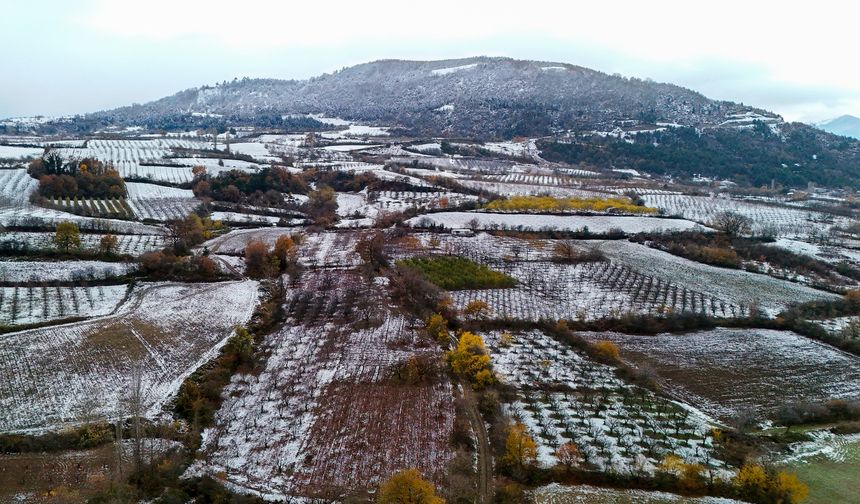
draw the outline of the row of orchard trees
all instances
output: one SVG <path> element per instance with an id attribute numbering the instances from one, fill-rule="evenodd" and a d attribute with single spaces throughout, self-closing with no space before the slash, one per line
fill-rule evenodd
<path id="1" fill-rule="evenodd" d="M 64 221 L 57 224 L 53 241 L 58 250 L 65 252 L 70 252 L 81 248 L 81 241 L 80 230 L 77 225 L 72 222 Z M 100 254 L 111 255 L 116 254 L 118 245 L 118 240 L 116 236 L 112 234 L 105 234 L 99 241 L 98 251 Z"/>
<path id="2" fill-rule="evenodd" d="M 681 457 L 670 453 L 661 462 L 657 468 L 655 478 L 661 487 L 693 495 L 704 495 L 719 487 L 720 493 L 757 503 L 791 504 L 803 501 L 808 494 L 808 487 L 793 474 L 788 472 L 749 461 L 741 466 L 736 475 L 729 481 L 715 480 L 702 464 L 685 462 Z M 509 426 L 504 455 L 501 460 L 501 470 L 519 479 L 525 480 L 538 468 L 538 453 L 537 444 L 524 424 L 516 422 Z M 558 464 L 556 469 L 569 473 L 579 468 L 583 461 L 579 448 L 574 442 L 567 442 L 556 449 L 555 456 Z"/>

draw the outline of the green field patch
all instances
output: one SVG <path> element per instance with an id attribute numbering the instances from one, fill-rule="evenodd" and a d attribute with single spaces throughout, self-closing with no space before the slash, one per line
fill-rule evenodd
<path id="1" fill-rule="evenodd" d="M 508 288 L 516 285 L 516 280 L 508 275 L 494 270 L 465 258 L 457 256 L 435 256 L 420 258 L 410 258 L 398 262 L 398 264 L 414 268 L 422 272 L 429 281 L 446 290 L 470 290 Z"/>

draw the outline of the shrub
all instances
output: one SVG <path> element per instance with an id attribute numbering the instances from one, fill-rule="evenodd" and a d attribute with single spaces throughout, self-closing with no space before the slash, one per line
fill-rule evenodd
<path id="1" fill-rule="evenodd" d="M 268 247 L 262 241 L 256 240 L 248 243 L 245 248 L 244 254 L 246 267 L 246 273 L 249 277 L 259 279 L 273 275 L 273 263 L 271 260 Z"/>
<path id="2" fill-rule="evenodd" d="M 614 361 L 620 361 L 620 350 L 616 344 L 607 340 L 601 340 L 593 344 L 593 348 L 597 354 L 607 360 Z"/>

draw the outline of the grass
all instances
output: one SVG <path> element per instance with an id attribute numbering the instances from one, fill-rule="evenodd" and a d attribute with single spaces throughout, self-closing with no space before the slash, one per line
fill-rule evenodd
<path id="1" fill-rule="evenodd" d="M 857 476 L 860 472 L 860 440 L 855 440 L 835 447 L 840 457 L 832 457 L 822 454 L 791 463 L 785 467 L 791 472 L 795 472 L 800 479 L 809 486 L 809 495 L 803 504 L 826 504 L 842 502 L 853 502 L 860 493 L 860 480 Z"/>
<path id="2" fill-rule="evenodd" d="M 422 258 L 412 258 L 399 261 L 398 264 L 417 269 L 422 272 L 429 281 L 446 290 L 469 290 L 507 288 L 517 285 L 515 279 L 501 272 L 496 271 L 465 258 L 457 256 L 435 256 Z"/>

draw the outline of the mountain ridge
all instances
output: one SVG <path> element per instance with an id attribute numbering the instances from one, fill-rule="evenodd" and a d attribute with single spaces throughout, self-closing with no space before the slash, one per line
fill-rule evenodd
<path id="1" fill-rule="evenodd" d="M 817 123 L 814 125 L 818 128 L 833 134 L 850 137 L 856 139 L 860 139 L 860 118 L 849 114 L 845 114 L 838 117 Z"/>
<path id="2" fill-rule="evenodd" d="M 717 125 L 731 114 L 753 111 L 763 116 L 781 120 L 776 114 L 737 103 L 712 100 L 697 92 L 677 85 L 610 74 L 567 63 L 479 56 L 467 58 L 423 61 L 384 59 L 352 66 L 304 80 L 258 79 L 238 79 L 213 86 L 190 88 L 155 101 L 89 114 L 84 117 L 116 124 L 155 124 L 162 118 L 185 114 L 215 114 L 240 120 L 262 114 L 326 114 L 353 120 L 394 123 L 416 133 L 500 138 L 521 135 L 541 135 L 559 131 L 608 128 L 621 120 L 664 121 L 699 127 Z"/>

